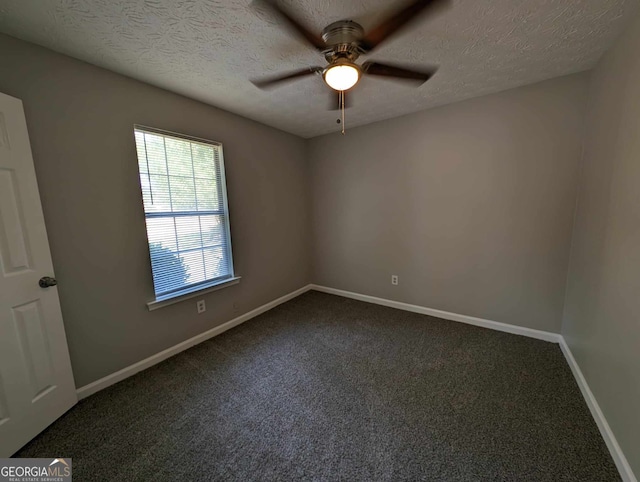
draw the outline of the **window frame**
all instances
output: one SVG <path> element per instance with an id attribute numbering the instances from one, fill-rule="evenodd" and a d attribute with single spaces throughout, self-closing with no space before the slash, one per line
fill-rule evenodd
<path id="1" fill-rule="evenodd" d="M 235 274 L 235 269 L 233 257 L 229 210 L 223 144 L 220 142 L 183 134 L 139 124 L 134 124 L 133 137 L 136 155 L 137 171 L 145 223 L 145 232 L 147 239 L 147 248 L 149 256 L 152 279 L 154 275 L 151 260 L 151 252 L 146 223 L 149 218 L 174 218 L 190 215 L 194 216 L 212 214 L 222 215 L 225 220 L 224 227 L 224 232 L 227 241 L 225 253 L 230 271 L 229 275 L 216 277 L 159 295 L 155 294 L 155 283 L 153 287 L 155 298 L 147 303 L 148 310 L 152 310 L 230 286 L 238 284 L 241 278 Z M 145 208 L 142 187 L 140 164 L 137 151 L 135 135 L 136 131 L 184 140 L 218 148 L 219 168 L 221 177 L 220 186 L 222 201 L 222 210 L 212 211 L 203 211 L 153 212 L 147 213 Z"/>

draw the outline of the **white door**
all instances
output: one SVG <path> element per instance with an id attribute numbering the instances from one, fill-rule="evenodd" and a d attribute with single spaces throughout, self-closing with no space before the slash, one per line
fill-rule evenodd
<path id="1" fill-rule="evenodd" d="M 20 100 L 0 93 L 0 457 L 9 457 L 76 403 L 77 399 L 56 286 L 44 288 L 39 287 L 39 279 L 46 276 L 53 278 L 53 269 L 22 104 Z"/>

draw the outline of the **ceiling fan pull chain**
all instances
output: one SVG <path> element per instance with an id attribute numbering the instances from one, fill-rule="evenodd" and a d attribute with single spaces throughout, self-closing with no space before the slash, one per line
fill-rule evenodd
<path id="1" fill-rule="evenodd" d="M 345 91 L 340 91 L 340 97 L 342 116 L 342 135 L 345 135 Z"/>

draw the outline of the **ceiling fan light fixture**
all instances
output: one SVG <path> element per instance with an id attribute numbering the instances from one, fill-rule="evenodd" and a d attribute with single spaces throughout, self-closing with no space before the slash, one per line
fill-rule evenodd
<path id="1" fill-rule="evenodd" d="M 360 80 L 360 70 L 357 65 L 345 62 L 343 63 L 335 64 L 331 65 L 324 71 L 323 76 L 325 82 L 328 86 L 337 91 L 345 91 L 353 87 Z"/>

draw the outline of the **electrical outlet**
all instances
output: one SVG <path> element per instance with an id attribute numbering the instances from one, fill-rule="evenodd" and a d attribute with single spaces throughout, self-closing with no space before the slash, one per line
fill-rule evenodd
<path id="1" fill-rule="evenodd" d="M 399 284 L 399 280 L 397 275 L 392 275 L 391 278 L 391 284 L 393 285 L 397 285 Z"/>
<path id="2" fill-rule="evenodd" d="M 234 312 L 238 312 L 240 308 L 240 306 L 238 302 L 234 302 L 233 305 L 233 310 Z"/>
<path id="3" fill-rule="evenodd" d="M 197 311 L 199 314 L 204 312 L 206 311 L 206 307 L 205 300 L 201 300 L 197 301 Z"/>

